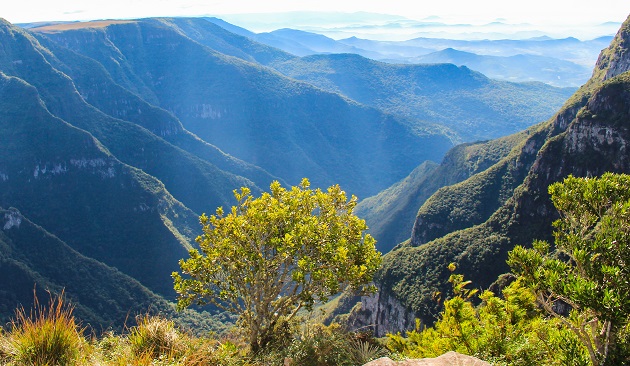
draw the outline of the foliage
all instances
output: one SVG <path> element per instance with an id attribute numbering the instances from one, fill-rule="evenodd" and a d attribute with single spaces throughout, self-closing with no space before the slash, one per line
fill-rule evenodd
<path id="1" fill-rule="evenodd" d="M 630 227 L 630 176 L 607 173 L 600 178 L 578 178 L 570 176 L 560 183 L 549 186 L 552 201 L 560 213 L 560 219 L 554 222 L 555 251 L 547 242 L 535 241 L 532 250 L 518 246 L 510 253 L 509 264 L 522 279 L 525 285 L 535 291 L 537 299 L 547 312 L 559 320 L 574 333 L 588 350 L 591 362 L 595 365 L 627 363 L 630 359 L 630 348 L 620 337 L 626 337 L 630 320 Z"/>
<path id="2" fill-rule="evenodd" d="M 3 357 L 7 359 L 9 364 L 22 365 L 70 365 L 79 364 L 82 358 L 87 354 L 88 345 L 82 335 L 82 330 L 76 322 L 73 313 L 73 307 L 65 305 L 62 294 L 56 297 L 51 296 L 50 303 L 46 306 L 40 305 L 36 299 L 34 308 L 28 314 L 24 308 L 16 309 L 15 318 L 11 323 L 10 330 L 5 337 L 2 348 L 6 350 L 1 352 L 7 354 Z"/>
<path id="3" fill-rule="evenodd" d="M 289 360 L 290 365 L 309 366 L 345 366 L 362 365 L 374 359 L 388 355 L 387 350 L 367 334 L 352 333 L 345 330 L 338 324 L 334 323 L 329 326 L 308 323 L 294 334 L 290 343 L 282 353 L 284 359 Z"/>
<path id="4" fill-rule="evenodd" d="M 407 332 L 407 336 L 389 334 L 388 348 L 392 351 L 411 358 L 436 357 L 450 351 L 454 351 L 475 356 L 497 365 L 582 365 L 587 357 L 570 332 L 559 327 L 557 321 L 544 319 L 536 306 L 533 294 L 517 280 L 503 290 L 503 299 L 488 290 L 477 297 L 482 301 L 476 308 L 473 302 L 478 291 L 466 288 L 472 281 L 465 281 L 462 274 L 451 274 L 449 281 L 453 285 L 454 296 L 444 302 L 444 309 L 435 325 L 429 328 L 423 328 L 418 320 L 416 330 Z M 450 270 L 454 270 L 455 266 L 451 263 Z"/>
<path id="5" fill-rule="evenodd" d="M 174 271 L 175 290 L 179 293 L 178 306 L 184 308 L 194 303 L 201 305 L 210 303 L 238 315 L 240 323 L 245 329 L 252 349 L 255 353 L 272 340 L 275 327 L 293 318 L 302 307 L 311 308 L 316 301 L 324 301 L 345 288 L 362 289 L 369 283 L 380 262 L 380 255 L 375 249 L 374 238 L 362 232 L 367 229 L 364 221 L 352 214 L 357 200 L 354 196 L 349 200 L 337 184 L 326 191 L 309 189 L 309 180 L 303 179 L 301 185 L 287 190 L 276 181 L 270 185 L 271 192 L 254 199 L 247 187 L 233 193 L 238 203 L 226 215 L 221 207 L 210 218 L 202 214 L 203 235 L 197 238 L 201 251 L 191 250 L 189 259 L 180 261 L 182 275 Z"/>

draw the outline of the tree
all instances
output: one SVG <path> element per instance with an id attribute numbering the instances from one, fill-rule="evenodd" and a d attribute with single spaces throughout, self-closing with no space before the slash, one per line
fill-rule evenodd
<path id="1" fill-rule="evenodd" d="M 295 317 L 301 308 L 312 308 L 315 302 L 327 300 L 344 289 L 364 290 L 373 289 L 369 284 L 381 261 L 380 253 L 375 249 L 375 240 L 368 234 L 363 233 L 367 228 L 365 222 L 352 214 L 358 200 L 353 195 L 350 200 L 338 185 L 332 186 L 325 192 L 311 189 L 308 179 L 303 179 L 300 185 L 287 190 L 276 181 L 270 184 L 270 191 L 255 199 L 247 187 L 233 192 L 237 202 L 226 215 L 220 206 L 212 216 L 201 215 L 200 219 L 204 234 L 196 238 L 200 250 L 191 250 L 189 259 L 180 261 L 181 273 L 173 272 L 175 290 L 179 293 L 178 308 L 182 309 L 194 303 L 200 305 L 211 303 L 237 315 L 248 336 L 252 352 L 258 352 L 272 340 L 276 326 Z"/>
<path id="2" fill-rule="evenodd" d="M 560 219 L 554 222 L 555 251 L 547 242 L 535 241 L 532 250 L 519 246 L 509 253 L 508 263 L 525 284 L 534 290 L 538 301 L 548 313 L 557 318 L 574 333 L 588 350 L 593 365 L 626 364 L 630 361 L 630 353 L 627 342 L 630 311 L 630 176 L 607 173 L 600 178 L 577 178 L 570 176 L 562 182 L 551 185 L 549 191 L 553 203 L 560 213 Z"/>

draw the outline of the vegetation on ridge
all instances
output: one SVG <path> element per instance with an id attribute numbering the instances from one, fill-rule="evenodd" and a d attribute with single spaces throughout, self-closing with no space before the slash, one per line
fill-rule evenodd
<path id="1" fill-rule="evenodd" d="M 560 213 L 560 219 L 554 222 L 554 251 L 547 242 L 536 241 L 531 250 L 518 246 L 509 253 L 509 263 L 518 278 L 503 290 L 503 300 L 488 290 L 479 297 L 481 304 L 476 308 L 471 301 L 477 291 L 466 288 L 472 281 L 465 281 L 462 274 L 451 274 L 449 281 L 453 287 L 454 297 L 446 300 L 438 321 L 431 327 L 408 332 L 406 339 L 399 335 L 390 335 L 390 348 L 405 355 L 416 357 L 434 356 L 452 350 L 478 356 L 499 365 L 625 365 L 630 361 L 630 275 L 627 264 L 630 260 L 630 176 L 607 173 L 600 178 L 582 178 L 568 177 L 563 182 L 553 184 L 548 188 L 552 201 Z M 455 271 L 455 264 L 450 264 L 449 271 Z"/>
<path id="2" fill-rule="evenodd" d="M 607 173 L 599 178 L 581 179 L 570 176 L 562 182 L 551 185 L 549 189 L 553 203 L 560 212 L 560 218 L 554 222 L 554 249 L 545 241 L 536 241 L 531 250 L 518 245 L 510 254 L 508 262 L 526 286 L 533 290 L 537 300 L 544 310 L 558 320 L 575 335 L 587 350 L 592 364 L 596 366 L 626 364 L 630 359 L 630 270 L 628 266 L 630 262 L 630 176 Z"/>

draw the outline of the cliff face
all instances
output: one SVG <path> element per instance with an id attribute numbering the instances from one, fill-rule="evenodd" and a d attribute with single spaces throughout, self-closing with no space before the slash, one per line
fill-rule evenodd
<path id="1" fill-rule="evenodd" d="M 551 239 L 551 224 L 557 214 L 548 197 L 547 186 L 570 175 L 585 177 L 601 175 L 605 172 L 630 173 L 630 158 L 628 151 L 630 138 L 630 17 L 623 25 L 609 48 L 602 51 L 592 77 L 566 104 L 554 118 L 529 130 L 530 136 L 507 157 L 488 169 L 454 186 L 441 189 L 421 208 L 412 233 L 411 244 L 389 253 L 385 258 L 383 268 L 378 275 L 380 295 L 361 304 L 367 325 L 371 319 L 379 333 L 402 331 L 412 326 L 413 322 L 407 321 L 411 314 L 428 323 L 434 321 L 439 308 L 429 295 L 437 291 L 449 294 L 447 264 L 455 262 L 459 271 L 477 287 L 487 288 L 502 273 L 510 270 L 505 263 L 508 252 L 517 244 L 529 245 L 534 239 Z M 488 187 L 505 187 L 489 194 Z M 387 306 L 394 303 L 399 306 Z"/>
<path id="2" fill-rule="evenodd" d="M 593 74 L 593 78 L 598 78 L 604 81 L 621 74 L 630 69 L 630 55 L 627 51 L 630 47 L 630 24 L 627 20 L 621 27 L 619 31 L 609 47 L 601 53 L 596 64 L 595 69 Z"/>
<path id="3" fill-rule="evenodd" d="M 397 331 L 401 331 L 407 329 L 412 329 L 415 325 L 415 317 L 413 313 L 408 311 L 406 307 L 402 305 L 398 299 L 387 292 L 381 291 L 372 296 L 365 296 L 361 298 L 360 308 L 354 309 L 348 321 L 349 326 L 355 329 L 363 329 L 367 328 L 371 329 L 376 337 L 384 337 L 388 332 Z"/>

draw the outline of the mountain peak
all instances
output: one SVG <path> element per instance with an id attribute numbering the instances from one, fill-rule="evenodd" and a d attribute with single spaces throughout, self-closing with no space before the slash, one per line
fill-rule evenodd
<path id="1" fill-rule="evenodd" d="M 608 48 L 604 49 L 600 54 L 592 77 L 604 81 L 630 70 L 630 52 L 628 52 L 630 47 L 630 16 L 621 26 L 621 27 Z"/>

